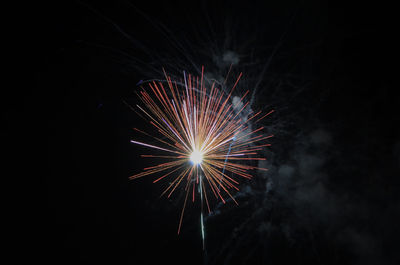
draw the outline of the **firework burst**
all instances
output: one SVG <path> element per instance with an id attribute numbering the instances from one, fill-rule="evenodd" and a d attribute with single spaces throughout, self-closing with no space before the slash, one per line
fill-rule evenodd
<path id="1" fill-rule="evenodd" d="M 159 135 L 155 136 L 136 128 L 135 130 L 152 139 L 152 144 L 133 140 L 130 142 L 152 149 L 158 150 L 166 154 L 142 154 L 141 157 L 152 158 L 162 158 L 164 162 L 147 168 L 129 178 L 134 179 L 149 175 L 158 175 L 153 184 L 168 177 L 172 179 L 167 187 L 161 194 L 169 197 L 179 186 L 183 186 L 186 194 L 180 217 L 178 229 L 179 234 L 188 197 L 195 201 L 195 192 L 199 190 L 202 208 L 204 200 L 209 213 L 211 212 L 209 200 L 209 195 L 225 203 L 226 198 L 230 198 L 237 204 L 232 192 L 238 190 L 239 178 L 252 179 L 251 171 L 268 169 L 255 166 L 251 161 L 266 160 L 259 154 L 263 148 L 270 145 L 263 142 L 274 135 L 262 134 L 264 127 L 253 129 L 249 126 L 250 122 L 258 122 L 273 112 L 272 110 L 263 115 L 261 111 L 250 114 L 244 118 L 241 114 L 250 103 L 244 100 L 249 92 L 245 92 L 241 99 L 233 104 L 231 97 L 243 73 L 240 73 L 228 94 L 221 90 L 215 82 L 207 89 L 204 78 L 204 67 L 202 67 L 201 77 L 193 76 L 184 72 L 182 80 L 173 80 L 164 71 L 165 81 L 152 81 L 142 84 L 139 96 L 146 108 L 136 105 L 145 119 L 152 125 Z"/>

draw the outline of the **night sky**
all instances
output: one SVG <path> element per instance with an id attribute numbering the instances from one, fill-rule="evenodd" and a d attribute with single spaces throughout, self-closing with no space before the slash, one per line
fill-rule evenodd
<path id="1" fill-rule="evenodd" d="M 363 4 L 354 6 L 324 4 L 317 1 L 188 1 L 176 3 L 145 1 L 82 1 L 64 3 L 32 4 L 16 14 L 24 32 L 19 43 L 27 56 L 15 63 L 30 74 L 25 76 L 21 71 L 15 81 L 24 83 L 2 99 L 3 141 L 9 156 L 17 162 L 8 165 L 21 177 L 13 177 L 12 194 L 6 202 L 11 210 L 10 243 L 14 264 L 201 264 L 399 264 L 400 182 L 400 147 L 398 86 L 392 82 L 398 73 L 393 40 L 398 31 L 392 29 L 392 8 Z M 152 163 L 138 156 L 145 150 L 129 142 L 137 136 L 132 127 L 151 128 L 127 106 L 140 103 L 135 93 L 139 80 L 162 79 L 162 67 L 175 76 L 180 76 L 183 70 L 194 73 L 203 64 L 208 77 L 218 79 L 225 76 L 231 62 L 233 76 L 244 73 L 239 89 L 255 91 L 251 109 L 267 111 L 274 108 L 276 112 L 262 123 L 275 136 L 268 142 L 273 145 L 265 150 L 267 172 L 255 172 L 252 181 L 241 180 L 240 190 L 235 196 L 239 203 L 214 204 L 214 214 L 206 217 L 206 251 L 202 250 L 198 204 L 187 208 L 181 233 L 176 235 L 182 200 L 180 191 L 169 199 L 158 197 L 165 186 L 152 183 L 154 176 L 133 180 L 127 179 Z"/>

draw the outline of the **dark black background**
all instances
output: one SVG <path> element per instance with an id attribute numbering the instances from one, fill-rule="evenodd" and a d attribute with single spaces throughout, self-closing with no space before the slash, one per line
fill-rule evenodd
<path id="1" fill-rule="evenodd" d="M 9 202 L 11 210 L 10 243 L 15 264 L 38 262 L 44 264 L 205 264 L 196 222 L 177 237 L 176 230 L 180 205 L 157 197 L 161 189 L 147 180 L 129 181 L 128 177 L 142 168 L 138 150 L 128 142 L 134 135 L 130 129 L 140 121 L 122 101 L 134 96 L 135 83 L 146 77 L 131 67 L 132 62 L 128 57 L 98 46 L 106 46 L 125 51 L 133 57 L 152 63 L 103 17 L 110 18 L 136 39 L 144 41 L 149 49 L 168 51 L 157 31 L 125 1 L 98 2 L 72 1 L 68 3 L 44 3 L 17 6 L 18 30 L 12 33 L 18 40 L 16 46 L 24 58 L 14 61 L 18 73 L 14 82 L 23 84 L 2 98 L 3 119 L 7 129 L 2 135 L 7 152 L 17 162 L 8 165 L 17 173 Z M 312 71 L 315 77 L 310 89 L 291 111 L 300 111 L 295 118 L 298 131 L 308 130 L 317 116 L 320 123 L 329 125 L 335 139 L 333 149 L 339 153 L 338 165 L 330 165 L 329 172 L 340 166 L 346 174 L 332 173 L 329 184 L 330 189 L 361 200 L 366 213 L 364 218 L 347 214 L 338 224 L 334 217 L 323 224 L 315 224 L 314 248 L 310 250 L 308 240 L 301 241 L 302 225 L 297 226 L 297 243 L 289 243 L 277 233 L 268 236 L 247 238 L 237 255 L 250 257 L 233 259 L 226 264 L 394 264 L 398 263 L 399 181 L 399 158 L 400 148 L 397 88 L 393 81 L 398 71 L 393 40 L 398 31 L 392 29 L 394 19 L 390 7 L 363 4 L 343 5 L 321 4 L 317 1 L 260 3 L 241 1 L 211 3 L 206 4 L 211 16 L 223 16 L 235 9 L 260 16 L 258 28 L 272 27 L 270 36 L 263 35 L 254 44 L 274 43 L 287 28 L 286 20 L 296 14 L 284 41 L 288 48 L 295 48 L 301 41 L 318 44 L 312 57 L 315 64 Z M 201 3 L 182 2 L 174 4 L 143 1 L 133 5 L 180 34 L 191 31 L 191 24 L 203 24 Z M 334 227 L 348 225 L 368 235 L 369 242 L 360 252 L 353 241 L 338 244 L 326 231 Z M 218 243 L 209 243 L 210 248 L 223 248 L 232 228 L 223 216 L 210 224 L 210 239 L 220 237 Z M 272 65 L 271 72 L 283 72 L 295 60 L 306 63 L 306 56 L 290 56 L 289 63 Z M 277 149 L 284 145 L 288 153 L 287 143 L 293 143 L 292 134 L 284 134 L 272 144 Z M 210 251 L 209 264 L 223 264 L 224 258 Z M 230 213 L 236 216 L 249 214 L 239 209 Z M 309 113 L 313 105 L 319 103 L 318 113 Z M 320 90 L 329 91 L 322 101 Z M 289 211 L 279 207 L 274 208 L 274 212 Z M 268 101 L 268 96 L 263 96 L 260 102 Z M 340 205 L 337 216 L 346 205 Z"/>

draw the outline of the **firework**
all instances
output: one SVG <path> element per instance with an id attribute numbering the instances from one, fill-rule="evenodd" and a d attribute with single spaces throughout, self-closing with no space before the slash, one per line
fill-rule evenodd
<path id="1" fill-rule="evenodd" d="M 165 80 L 142 83 L 139 96 L 146 107 L 137 106 L 145 119 L 150 123 L 157 135 L 133 128 L 151 139 L 152 144 L 133 140 L 130 142 L 165 153 L 161 155 L 157 154 L 142 154 L 141 157 L 150 158 L 163 158 L 162 163 L 146 168 L 141 172 L 130 177 L 134 179 L 149 175 L 157 175 L 154 183 L 170 177 L 170 182 L 162 194 L 168 197 L 180 186 L 184 187 L 185 198 L 180 217 L 178 229 L 179 234 L 188 197 L 194 202 L 196 190 L 200 193 L 202 209 L 204 200 L 209 214 L 211 210 L 209 200 L 211 195 L 224 203 L 228 197 L 237 204 L 232 192 L 239 190 L 239 178 L 252 179 L 251 170 L 268 170 L 256 166 L 250 161 L 265 160 L 259 153 L 264 147 L 271 145 L 263 141 L 273 136 L 262 133 L 264 127 L 252 129 L 249 122 L 258 122 L 273 112 L 272 110 L 263 115 L 261 111 L 247 115 L 241 115 L 250 102 L 244 100 L 250 91 L 246 91 L 239 101 L 233 104 L 231 98 L 234 91 L 243 73 L 240 73 L 228 94 L 221 90 L 215 82 L 207 89 L 204 78 L 204 67 L 202 67 L 201 77 L 183 74 L 183 80 L 174 80 L 164 72 Z M 202 232 L 204 235 L 203 224 L 203 215 L 201 215 Z"/>

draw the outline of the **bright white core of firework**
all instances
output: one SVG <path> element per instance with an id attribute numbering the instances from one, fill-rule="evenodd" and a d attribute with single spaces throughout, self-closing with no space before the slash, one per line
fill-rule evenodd
<path id="1" fill-rule="evenodd" d="M 191 162 L 195 165 L 199 165 L 202 161 L 203 159 L 203 155 L 200 151 L 194 150 L 191 155 L 190 158 Z"/>

